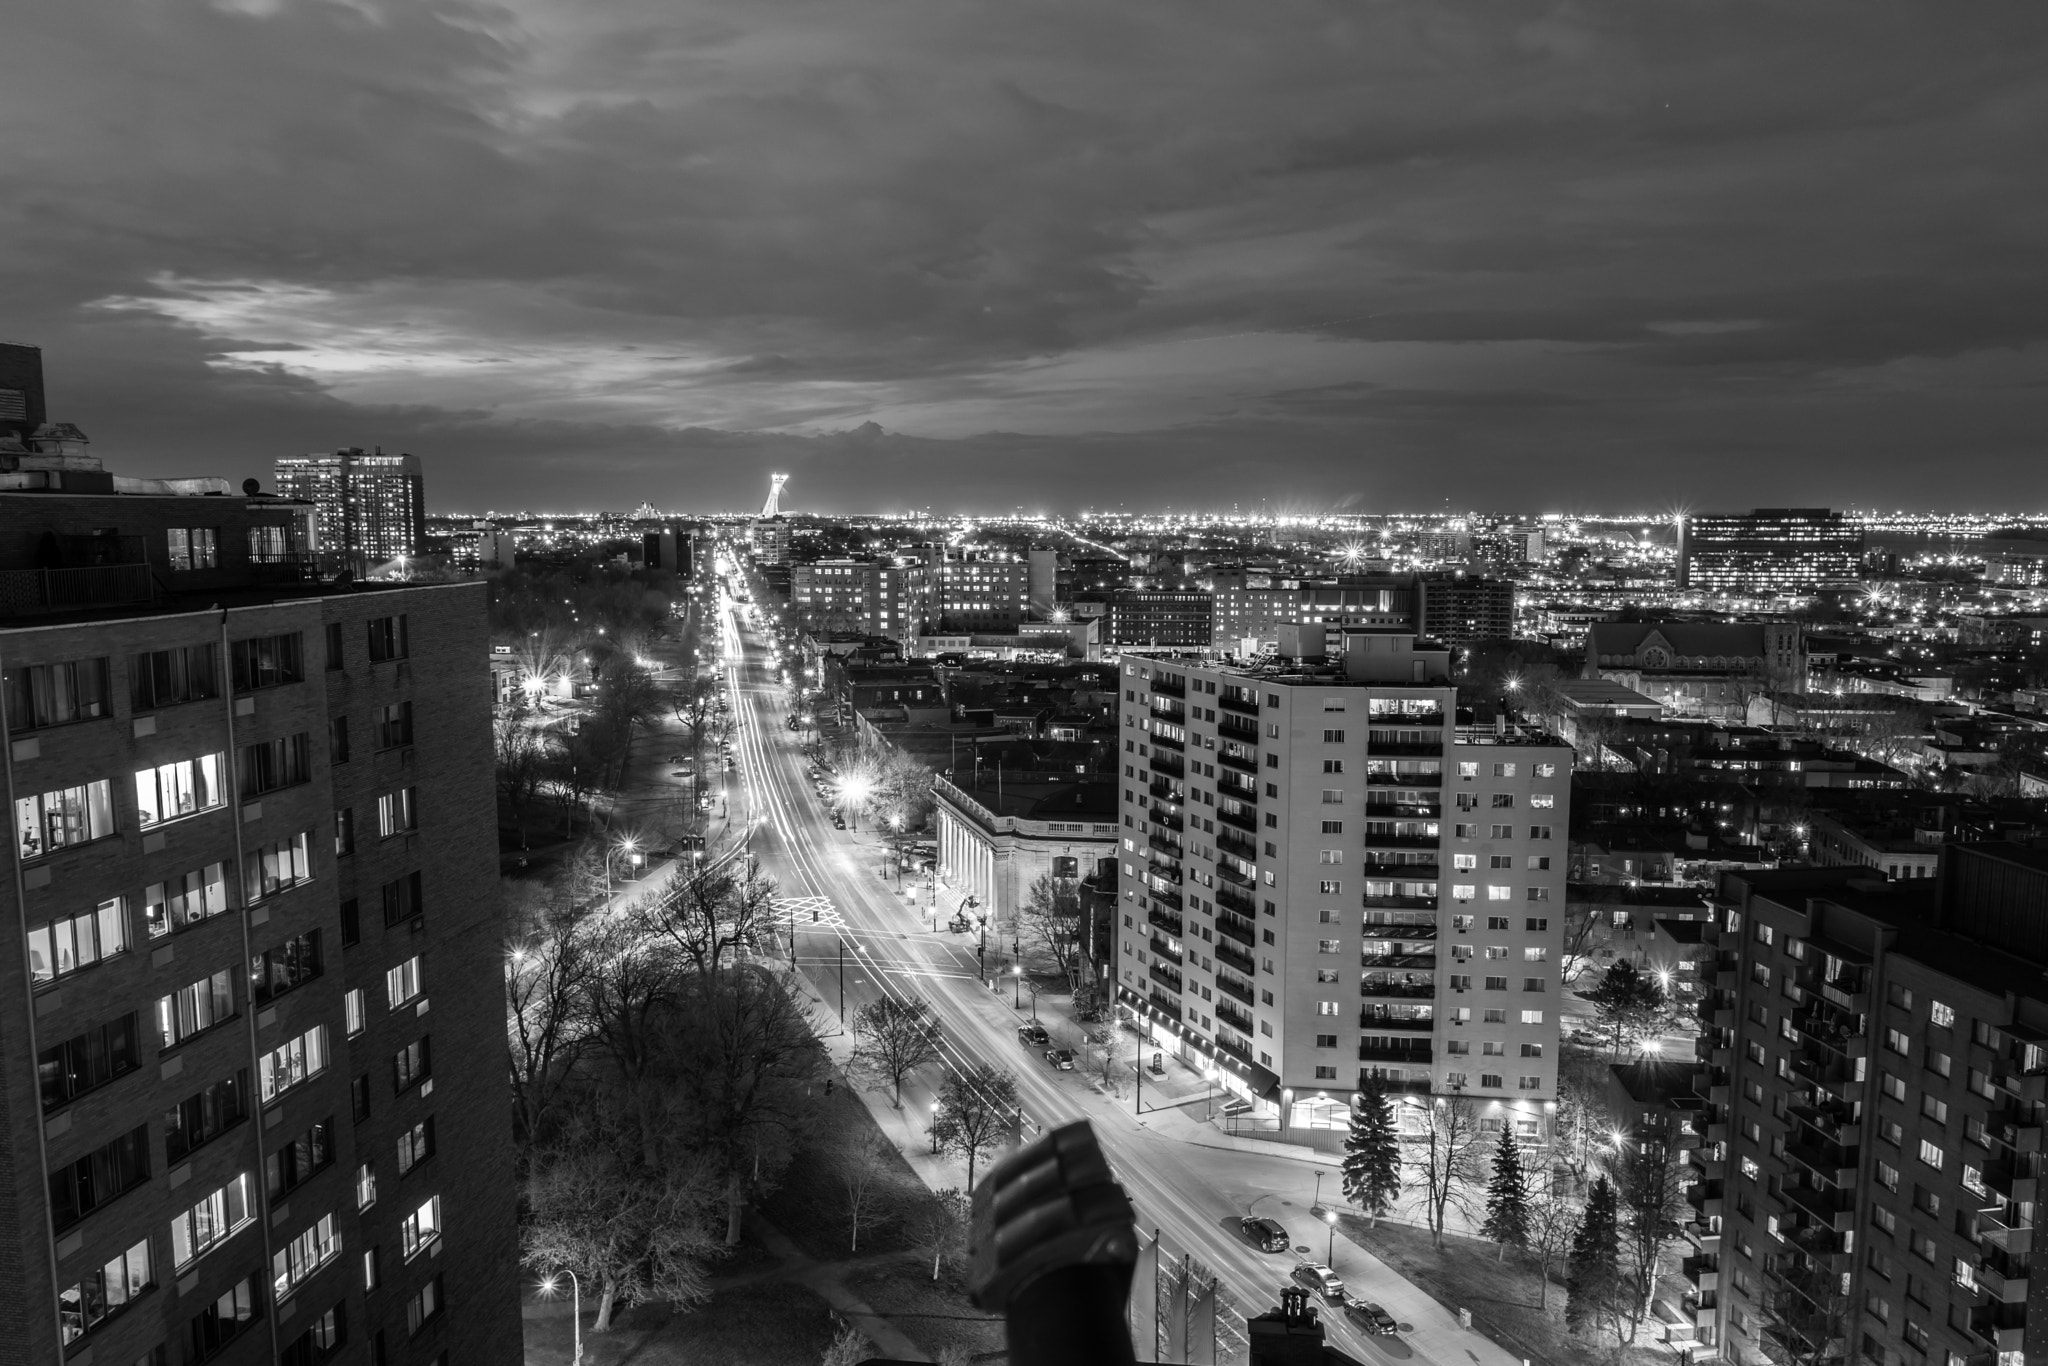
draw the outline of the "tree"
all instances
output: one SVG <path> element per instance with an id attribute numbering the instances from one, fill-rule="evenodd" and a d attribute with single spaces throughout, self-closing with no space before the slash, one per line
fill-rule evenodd
<path id="1" fill-rule="evenodd" d="M 1417 1170 L 1424 1188 L 1426 1220 L 1435 1248 L 1442 1249 L 1448 1211 L 1455 1209 L 1469 1216 L 1471 1209 L 1471 1187 L 1478 1177 L 1476 1154 L 1480 1131 L 1477 1109 L 1470 1097 L 1458 1095 L 1436 1098 L 1426 1113 L 1426 1130 L 1421 1142 L 1415 1145 L 1408 1161 Z"/>
<path id="2" fill-rule="evenodd" d="M 522 1261 L 545 1275 L 570 1270 L 598 1293 L 597 1332 L 609 1331 L 614 1308 L 649 1298 L 666 1299 L 677 1312 L 686 1312 L 709 1299 L 707 1263 L 722 1252 L 714 1232 L 717 1187 L 701 1163 L 678 1150 L 652 1166 L 637 1165 L 632 1127 L 595 1098 L 577 1116 L 564 1140 L 537 1158 L 527 1189 L 530 1216 L 522 1233 Z"/>
<path id="3" fill-rule="evenodd" d="M 1595 1180 L 1572 1242 L 1566 1268 L 1567 1300 L 1565 1314 L 1568 1331 L 1588 1339 L 1610 1324 L 1618 1305 L 1626 1296 L 1620 1265 L 1620 1234 L 1615 1190 L 1604 1175 Z"/>
<path id="4" fill-rule="evenodd" d="M 1487 1200 L 1487 1211 L 1480 1235 L 1499 1244 L 1499 1257 L 1503 1260 L 1507 1247 L 1526 1248 L 1529 1241 L 1530 1212 L 1527 1184 L 1513 1130 L 1503 1124 L 1494 1159 Z"/>
<path id="5" fill-rule="evenodd" d="M 1781 1255 L 1778 1271 L 1767 1274 L 1763 1310 L 1765 1326 L 1758 1339 L 1766 1357 L 1779 1366 L 1824 1366 L 1839 1359 L 1855 1311 L 1847 1273 L 1833 1272 L 1812 1256 L 1801 1238 L 1795 1237 L 1795 1250 Z"/>
<path id="6" fill-rule="evenodd" d="M 971 1201 L 966 1193 L 956 1188 L 938 1191 L 919 1209 L 913 1219 L 912 1230 L 918 1247 L 932 1254 L 932 1279 L 938 1281 L 943 1263 L 951 1262 L 957 1265 L 965 1260 L 968 1235 L 971 1225 Z"/>
<path id="7" fill-rule="evenodd" d="M 1578 1189 L 1583 1190 L 1591 1178 L 1600 1154 L 1599 1147 L 1614 1130 L 1614 1119 L 1606 1102 L 1610 1070 L 1608 1062 L 1594 1051 L 1568 1042 L 1560 1050 L 1555 1158 L 1570 1171 Z"/>
<path id="8" fill-rule="evenodd" d="M 662 1074 L 672 1122 L 695 1149 L 709 1156 L 723 1183 L 727 1214 L 726 1246 L 737 1245 L 749 1189 L 770 1183 L 793 1156 L 797 1141 L 814 1113 L 811 1093 L 827 1070 L 827 1058 L 806 1010 L 782 974 L 751 964 L 730 971 L 686 976 L 681 981 L 663 1049 Z"/>
<path id="9" fill-rule="evenodd" d="M 877 1205 L 882 1181 L 887 1171 L 888 1142 L 874 1129 L 861 1129 L 835 1154 L 834 1169 L 845 1202 L 850 1230 L 850 1252 L 857 1252 L 859 1236 L 864 1228 L 873 1228 L 881 1222 Z"/>
<path id="10" fill-rule="evenodd" d="M 544 1140 L 551 1114 L 586 1042 L 580 1014 L 587 978 L 596 965 L 589 950 L 591 936 L 576 916 L 572 900 L 561 883 L 538 887 L 507 882 L 508 910 L 506 982 L 509 1049 L 517 1134 L 524 1145 Z"/>
<path id="11" fill-rule="evenodd" d="M 820 1358 L 820 1366 L 855 1366 L 868 1359 L 872 1349 L 866 1338 L 850 1326 L 842 1324 Z"/>
<path id="12" fill-rule="evenodd" d="M 877 1088 L 888 1085 L 894 1107 L 901 1109 L 901 1086 L 908 1076 L 940 1058 L 941 1035 L 928 1003 L 920 1000 L 898 1000 L 884 996 L 859 1009 L 854 1019 L 854 1029 L 859 1038 L 850 1057 L 850 1071 Z"/>
<path id="13" fill-rule="evenodd" d="M 1390 1212 L 1402 1188 L 1400 1142 L 1393 1109 L 1378 1075 L 1368 1075 L 1364 1080 L 1360 1099 L 1352 1115 L 1341 1172 L 1344 1194 L 1355 1205 L 1367 1211 L 1376 1228 L 1377 1218 Z"/>
<path id="14" fill-rule="evenodd" d="M 688 737 L 688 751 L 701 783 L 706 753 L 723 737 L 725 725 L 719 706 L 722 690 L 719 679 L 711 674 L 695 678 L 671 691 L 669 700 L 677 720 L 684 727 Z"/>
<path id="15" fill-rule="evenodd" d="M 519 822 L 530 805 L 548 771 L 548 747 L 541 735 L 536 731 L 523 707 L 515 707 L 500 713 L 493 721 L 494 771 L 500 797 L 515 823 Z M 524 828 L 521 824 L 521 848 L 525 847 Z"/>
<path id="16" fill-rule="evenodd" d="M 939 1151 L 967 1161 L 967 1188 L 971 1193 L 978 1161 L 991 1154 L 1014 1133 L 1018 1112 L 1016 1080 L 1012 1073 L 983 1064 L 975 1064 L 962 1073 L 953 1073 L 946 1078 L 930 1132 Z"/>
<path id="17" fill-rule="evenodd" d="M 1072 990 L 1079 991 L 1082 951 L 1081 932 L 1082 906 L 1078 880 L 1045 874 L 1031 882 L 1023 907 L 1023 914 L 1028 940 L 1044 949 Z"/>
<path id="18" fill-rule="evenodd" d="M 1567 1185 L 1553 1173 L 1536 1179 L 1532 1187 L 1529 1209 L 1527 1249 L 1537 1257 L 1539 1276 L 1539 1308 L 1547 1308 L 1548 1270 L 1570 1247 L 1579 1222 L 1580 1210 Z"/>
<path id="19" fill-rule="evenodd" d="M 680 975 L 673 948 L 658 941 L 645 941 L 624 918 L 591 921 L 589 950 L 594 966 L 582 979 L 580 1014 L 587 1028 L 590 1047 L 610 1066 L 612 1078 L 641 1130 L 644 1165 L 655 1167 L 662 1126 L 659 1111 L 657 1069 L 664 1050 L 664 1033 Z"/>
<path id="20" fill-rule="evenodd" d="M 1664 993 L 1655 978 L 1644 975 L 1631 959 L 1619 959 L 1612 965 L 1592 992 L 1586 993 L 1605 1029 L 1611 1032 L 1611 1055 L 1618 1057 L 1625 1043 L 1632 1048 L 1655 1031 L 1664 1014 L 1665 1004 Z"/>
<path id="21" fill-rule="evenodd" d="M 696 973 L 714 973 L 749 949 L 756 947 L 772 910 L 775 885 L 771 880 L 749 873 L 747 860 L 736 859 L 712 871 L 698 871 L 694 865 L 680 864 L 659 888 L 633 905 L 628 915 L 644 933 L 667 939 Z"/>
<path id="22" fill-rule="evenodd" d="M 1620 1213 L 1625 1270 L 1632 1293 L 1626 1318 L 1629 1341 L 1652 1311 L 1660 1265 L 1667 1250 L 1682 1237 L 1683 1222 L 1691 1216 L 1684 1189 L 1685 1165 L 1677 1148 L 1660 1138 L 1641 1140 L 1626 1136 L 1616 1140 L 1619 1149 L 1611 1163 Z"/>
<path id="23" fill-rule="evenodd" d="M 1088 1046 L 1104 1090 L 1113 1096 L 1121 1098 L 1128 1064 L 1125 1053 L 1127 1042 L 1122 1031 L 1112 1017 L 1096 1020 L 1083 1030 L 1083 1038 Z"/>
<path id="24" fill-rule="evenodd" d="M 1593 931 L 1601 921 L 1602 911 L 1599 904 L 1591 901 L 1568 899 L 1565 909 L 1560 953 L 1561 985 L 1568 986 L 1576 979 L 1592 953 Z"/>

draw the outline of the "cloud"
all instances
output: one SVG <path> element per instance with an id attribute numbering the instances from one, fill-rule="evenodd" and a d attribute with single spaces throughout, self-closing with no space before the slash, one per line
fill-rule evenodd
<path id="1" fill-rule="evenodd" d="M 2048 189 L 2033 171 L 2048 98 L 2048 19 L 2038 7 L 1992 0 L 1965 25 L 1937 5 L 1768 4 L 1743 14 L 1602 0 L 1444 5 L 1047 0 L 1046 4 L 670 0 L 71 0 L 10 25 L 0 265 L 10 335 L 44 344 L 58 406 L 141 472 L 376 441 L 427 456 L 434 502 L 511 492 L 637 502 L 651 478 L 738 498 L 752 458 L 802 453 L 848 507 L 944 489 L 962 506 L 1038 493 L 1065 506 L 1219 487 L 1250 467 L 1304 499 L 1358 497 L 1361 471 L 1420 506 L 1485 485 L 1502 500 L 1592 502 L 1654 486 L 1836 501 L 1972 496 L 1969 478 L 1919 488 L 1930 453 L 1954 474 L 2009 469 L 2017 432 L 2040 421 Z M 843 444 L 865 422 L 894 433 L 876 449 Z"/>

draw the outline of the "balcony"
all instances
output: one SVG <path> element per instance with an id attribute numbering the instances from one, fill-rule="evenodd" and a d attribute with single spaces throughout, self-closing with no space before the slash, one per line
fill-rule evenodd
<path id="1" fill-rule="evenodd" d="M 1431 1033 L 1434 1028 L 1434 1020 L 1430 1014 L 1396 1014 L 1370 1007 L 1361 1009 L 1359 1020 L 1360 1028 L 1372 1031 Z"/>
<path id="2" fill-rule="evenodd" d="M 1161 801 L 1180 802 L 1184 795 L 1181 787 L 1178 783 L 1155 779 L 1148 785 L 1148 792 L 1153 799 Z"/>
<path id="3" fill-rule="evenodd" d="M 1440 844 L 1440 835 L 1380 832 L 1368 829 L 1364 838 L 1364 846 L 1369 849 L 1437 849 Z"/>
<path id="4" fill-rule="evenodd" d="M 1808 1133 L 1787 1144 L 1784 1152 L 1788 1158 L 1806 1168 L 1823 1182 L 1838 1187 L 1847 1187 L 1854 1184 L 1858 1168 L 1858 1149 L 1853 1145 L 1843 1145 L 1819 1139 Z"/>
<path id="5" fill-rule="evenodd" d="M 2010 1304 L 2026 1302 L 2030 1280 L 2029 1263 L 2023 1258 L 2011 1257 L 1999 1252 L 1988 1252 L 1981 1258 L 1976 1269 L 1977 1283 L 1994 1302 Z"/>
<path id="6" fill-rule="evenodd" d="M 1180 916 L 1172 915 L 1157 909 L 1148 910 L 1147 920 L 1151 924 L 1178 938 L 1183 935 L 1183 922 Z"/>
<path id="7" fill-rule="evenodd" d="M 1364 934 L 1370 938 L 1410 941 L 1435 941 L 1439 935 L 1439 928 L 1433 919 L 1408 921 L 1400 921 L 1368 918 L 1363 925 Z"/>
<path id="8" fill-rule="evenodd" d="M 1249 1036 L 1255 1028 L 1250 1015 L 1236 1010 L 1226 1002 L 1215 1002 L 1215 1015 L 1218 1022 Z M 1219 1034 L 1215 1042 L 1218 1048 L 1249 1065 L 1255 1061 L 1251 1048 Z"/>
<path id="9" fill-rule="evenodd" d="M 1152 771 L 1177 779 L 1184 776 L 1185 764 L 1181 756 L 1174 754 L 1162 754 L 1155 752 L 1149 756 L 1148 764 Z"/>
<path id="10" fill-rule="evenodd" d="M 155 579 L 147 562 L 61 568 L 0 570 L 0 616 L 24 615 L 83 607 L 118 605 L 152 601 Z"/>
<path id="11" fill-rule="evenodd" d="M 1365 895 L 1362 899 L 1362 906 L 1367 909 L 1434 909 L 1436 905 L 1436 898 L 1432 896 L 1391 895 L 1381 896 Z"/>
<path id="12" fill-rule="evenodd" d="M 1252 876 L 1239 870 L 1232 864 L 1219 858 L 1215 863 L 1216 875 L 1225 882 L 1240 887 L 1251 887 L 1256 884 Z"/>
<path id="13" fill-rule="evenodd" d="M 1368 787 L 1392 787 L 1418 789 L 1441 787 L 1442 781 L 1442 772 L 1409 771 L 1405 772 L 1367 772 L 1366 779 Z"/>
<path id="14" fill-rule="evenodd" d="M 1360 991 L 1362 997 L 1381 998 L 1434 999 L 1437 993 L 1434 982 L 1429 980 L 1399 980 L 1388 977 L 1369 977 L 1361 980 Z"/>
<path id="15" fill-rule="evenodd" d="M 1397 741 L 1381 741 L 1376 738 L 1369 738 L 1368 751 L 1372 756 L 1405 757 L 1442 757 L 1443 745 L 1441 739 L 1431 742 Z"/>
<path id="16" fill-rule="evenodd" d="M 1255 746 L 1260 737 L 1256 721 L 1241 717 L 1225 714 L 1218 719 L 1217 724 L 1219 737 L 1239 740 Z"/>
<path id="17" fill-rule="evenodd" d="M 1441 727 L 1444 723 L 1444 712 L 1440 706 L 1417 711 L 1403 710 L 1395 712 L 1374 712 L 1371 717 L 1371 724 L 1389 727 Z"/>
<path id="18" fill-rule="evenodd" d="M 1163 852 L 1175 860 L 1179 860 L 1185 857 L 1181 842 L 1172 835 L 1158 832 L 1148 834 L 1147 843 L 1151 849 Z"/>
<path id="19" fill-rule="evenodd" d="M 2031 1154 L 1995 1159 L 1984 1166 L 1982 1175 L 1985 1186 L 2006 1200 L 2032 1202 L 2037 1198 L 2039 1158 Z"/>
<path id="20" fill-rule="evenodd" d="M 2031 1072 L 2008 1068 L 1997 1077 L 1998 1087 L 2019 1101 L 2030 1103 L 2041 1101 L 2048 1096 L 2048 1074 L 2036 1071 Z"/>
<path id="21" fill-rule="evenodd" d="M 1220 710 L 1246 715 L 1257 716 L 1259 709 L 1259 705 L 1255 697 L 1242 697 L 1219 691 L 1216 704 Z"/>
<path id="22" fill-rule="evenodd" d="M 1804 1104 L 1791 1106 L 1788 1112 L 1791 1117 L 1815 1131 L 1822 1139 L 1832 1143 L 1841 1143 L 1845 1138 L 1853 1140 L 1857 1132 L 1856 1121 L 1849 1107 L 1831 1103 L 1822 1105 Z"/>
<path id="23" fill-rule="evenodd" d="M 1815 1228 L 1836 1233 L 1848 1232 L 1855 1227 L 1855 1199 L 1853 1191 L 1846 1189 L 1825 1190 L 1812 1187 L 1788 1187 L 1782 1193 L 1785 1199 L 1801 1211 Z"/>
<path id="24" fill-rule="evenodd" d="M 1176 865 L 1163 861 L 1160 855 L 1148 852 L 1147 872 L 1149 876 L 1178 886 L 1183 884 L 1184 876 L 1180 868 Z"/>
<path id="25" fill-rule="evenodd" d="M 1680 1266 L 1681 1275 L 1691 1287 L 1694 1293 L 1703 1296 L 1716 1294 L 1718 1290 L 1718 1258 L 1711 1256 L 1699 1255 L 1682 1259 Z"/>
<path id="26" fill-rule="evenodd" d="M 1363 968 L 1381 970 L 1434 971 L 1439 962 L 1432 947 L 1426 951 L 1391 953 L 1361 953 L 1360 964 Z"/>
<path id="27" fill-rule="evenodd" d="M 1156 962 L 1148 964 L 1149 974 L 1154 981 L 1171 989 L 1176 995 L 1182 990 L 1183 982 L 1182 975 L 1177 971 L 1167 968 Z"/>
<path id="28" fill-rule="evenodd" d="M 1231 968 L 1248 976 L 1253 975 L 1256 970 L 1254 960 L 1250 954 L 1244 952 L 1230 942 L 1219 940 L 1212 945 L 1213 951 L 1217 960 Z"/>
<path id="29" fill-rule="evenodd" d="M 1235 812 L 1219 807 L 1216 813 L 1216 819 L 1224 825 L 1248 832 L 1256 832 L 1257 826 L 1254 812 Z"/>
<path id="30" fill-rule="evenodd" d="M 2019 1353 L 2023 1351 L 2026 1321 L 2026 1306 L 1996 1302 L 1975 1307 L 1970 1316 L 1970 1331 L 1995 1351 Z"/>
<path id="31" fill-rule="evenodd" d="M 1255 928 L 1252 923 L 1234 915 L 1220 911 L 1216 919 L 1216 932 L 1229 940 L 1235 941 L 1248 949 L 1256 946 Z"/>
<path id="32" fill-rule="evenodd" d="M 1382 877 L 1411 878 L 1426 880 L 1437 880 L 1441 867 L 1434 858 L 1427 861 L 1399 861 L 1367 857 L 1360 864 L 1363 875 L 1378 878 Z"/>
<path id="33" fill-rule="evenodd" d="M 1246 917 L 1256 916 L 1258 908 L 1252 897 L 1229 886 L 1219 886 L 1214 889 L 1216 901 L 1219 906 Z"/>
<path id="34" fill-rule="evenodd" d="M 1149 997 L 1149 1006 L 1178 1023 L 1182 1018 L 1182 1009 L 1178 1001 L 1167 997 L 1155 989 Z"/>
<path id="35" fill-rule="evenodd" d="M 1687 1188 L 1686 1200 L 1694 1209 L 1696 1218 L 1702 1222 L 1720 1219 L 1724 1213 L 1724 1199 L 1723 1182 L 1717 1179 L 1697 1182 Z"/>
<path id="36" fill-rule="evenodd" d="M 1359 1089 L 1364 1089 L 1369 1078 L 1377 1078 L 1383 1091 L 1390 1095 L 1412 1094 L 1427 1095 L 1433 1090 L 1433 1082 L 1426 1077 L 1392 1077 L 1387 1075 L 1387 1069 L 1379 1067 L 1364 1067 L 1359 1070 Z M 1425 1051 L 1423 1056 L 1411 1058 L 1404 1054 L 1403 1059 L 1425 1064 L 1431 1060 Z"/>
<path id="37" fill-rule="evenodd" d="M 1155 674 L 1151 681 L 1151 688 L 1154 693 L 1176 698 L 1185 698 L 1186 689 L 1184 680 L 1175 680 L 1164 674 Z"/>
<path id="38" fill-rule="evenodd" d="M 1987 1128 L 1993 1137 L 2007 1148 L 2017 1153 L 2037 1153 L 2042 1151 L 2043 1126 L 2041 1120 L 2029 1108 L 2014 1104 L 2009 1104 L 1987 1115 Z"/>
<path id="39" fill-rule="evenodd" d="M 1216 776 L 1218 797 L 1227 797 L 1249 805 L 1256 805 L 1259 798 L 1258 783 L 1253 776 L 1225 768 Z"/>
<path id="40" fill-rule="evenodd" d="M 1224 828 L 1216 832 L 1217 847 L 1221 850 L 1249 861 L 1256 861 L 1258 854 L 1257 843 L 1255 839 L 1234 829 Z"/>
<path id="41" fill-rule="evenodd" d="M 1215 979 L 1215 986 L 1218 991 L 1241 1002 L 1247 1006 L 1254 1005 L 1254 999 L 1252 989 L 1220 976 Z"/>
<path id="42" fill-rule="evenodd" d="M 1167 735 L 1157 730 L 1152 730 L 1150 734 L 1152 744 L 1156 747 L 1161 747 L 1178 752 L 1184 751 L 1186 746 L 1184 741 Z"/>
<path id="43" fill-rule="evenodd" d="M 1148 886 L 1145 891 L 1150 898 L 1178 912 L 1183 909 L 1183 903 L 1181 895 L 1174 891 Z"/>
<path id="44" fill-rule="evenodd" d="M 1217 762 L 1225 767 L 1248 773 L 1256 773 L 1258 769 L 1258 760 L 1256 754 L 1246 754 L 1232 749 L 1224 748 L 1217 751 Z"/>
<path id="45" fill-rule="evenodd" d="M 1442 814 L 1440 800 L 1416 801 L 1396 801 L 1391 790 L 1369 790 L 1367 796 L 1367 817 L 1373 819 L 1438 820 Z"/>
<path id="46" fill-rule="evenodd" d="M 1432 1046 L 1428 1040 L 1417 1040 L 1413 1046 L 1401 1046 L 1406 1040 L 1396 1041 L 1390 1040 L 1383 1043 L 1361 1043 L 1359 1050 L 1359 1061 L 1400 1062 L 1414 1064 L 1426 1064 L 1432 1062 Z"/>
<path id="47" fill-rule="evenodd" d="M 1183 830 L 1185 825 L 1183 817 L 1162 807 L 1153 807 L 1148 810 L 1147 818 L 1150 823 L 1163 826 L 1169 830 L 1178 831 Z"/>

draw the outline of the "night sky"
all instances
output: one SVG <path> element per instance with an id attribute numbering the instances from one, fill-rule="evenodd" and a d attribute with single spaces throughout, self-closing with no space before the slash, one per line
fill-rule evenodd
<path id="1" fill-rule="evenodd" d="M 786 507 L 827 511 L 1137 508 L 1656 510 L 1791 504 L 2048 510 L 2048 7 L 2036 0 L 1495 3 L 1239 0 L 525 0 L 59 0 L 16 8 L 0 41 L 0 337 L 43 345 L 53 416 L 77 422 L 122 473 L 261 475 L 277 455 L 373 443 L 424 457 L 433 509 L 758 506 L 771 468 L 792 473 Z"/>

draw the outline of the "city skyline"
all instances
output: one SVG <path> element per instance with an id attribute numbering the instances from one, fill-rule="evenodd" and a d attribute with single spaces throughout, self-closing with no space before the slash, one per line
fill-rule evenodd
<path id="1" fill-rule="evenodd" d="M 915 501 L 974 513 L 1211 502 L 1299 511 L 1424 509 L 1482 488 L 1495 505 L 1602 510 L 1868 503 L 1959 508 L 2031 500 L 2042 416 L 2038 178 L 2030 175 L 2046 23 L 2033 11 L 1995 5 L 1967 28 L 1932 6 L 1684 16 L 1620 6 L 1502 6 L 1455 17 L 1407 4 L 1360 14 L 1123 9 L 790 9 L 446 4 L 194 3 L 137 13 L 92 3 L 41 11 L 16 33 L 24 76 L 9 86 L 14 198 L 0 268 L 13 304 L 3 331 L 50 356 L 52 410 L 137 474 L 267 474 L 276 458 L 352 445 L 409 451 L 431 464 L 433 508 L 545 504 L 570 474 L 595 505 L 756 507 L 769 469 L 789 472 L 794 511 L 873 512 Z"/>

